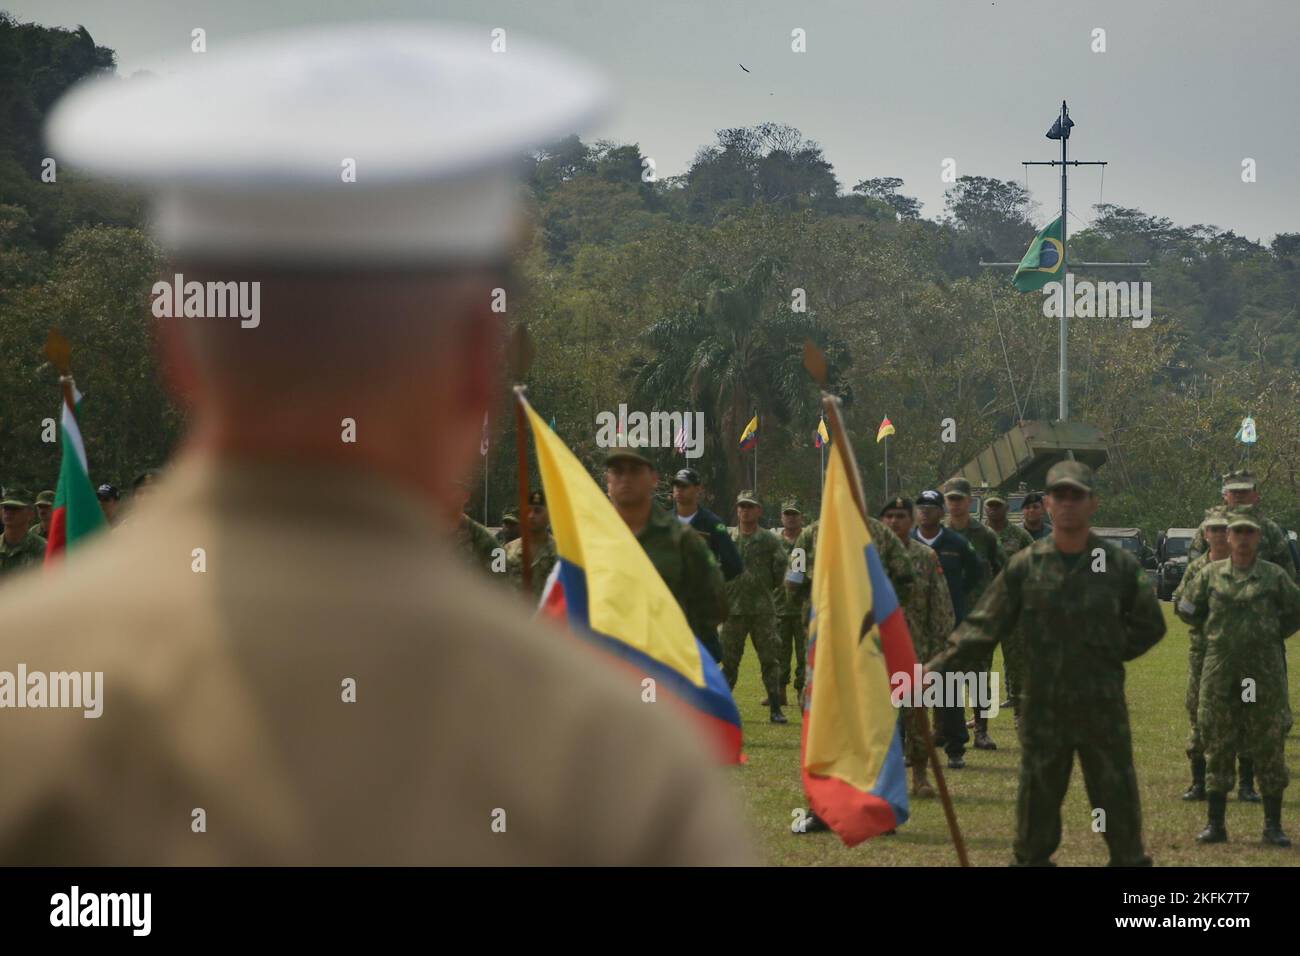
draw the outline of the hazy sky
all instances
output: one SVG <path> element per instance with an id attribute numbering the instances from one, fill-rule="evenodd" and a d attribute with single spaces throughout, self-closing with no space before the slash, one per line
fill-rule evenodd
<path id="1" fill-rule="evenodd" d="M 86 26 L 98 43 L 117 50 L 121 72 L 156 70 L 189 57 L 190 29 L 204 27 L 211 56 L 228 37 L 305 22 L 392 18 L 435 18 L 505 28 L 512 43 L 531 34 L 581 55 L 607 71 L 620 103 L 611 121 L 583 136 L 638 143 L 663 176 L 680 174 L 717 129 L 771 120 L 792 125 L 823 146 L 845 192 L 862 178 L 891 175 L 905 179 L 904 192 L 924 200 L 923 216 L 936 217 L 942 209 L 941 161 L 952 156 L 958 173 L 1025 181 L 1021 160 L 1055 158 L 1059 147 L 1043 137 L 1064 97 L 1076 122 L 1071 158 L 1106 160 L 1104 200 L 1172 218 L 1177 224 L 1211 223 L 1266 242 L 1277 232 L 1300 231 L 1300 128 L 1294 101 L 1300 86 L 1300 4 L 1292 0 L 1126 0 L 1083 3 L 1052 0 L 904 0 L 893 3 L 822 0 L 383 0 L 0 0 L 0 9 L 47 25 Z M 1090 220 L 1103 186 L 1100 170 L 1083 168 L 1071 179 L 1071 230 Z M 1036 167 L 1027 177 L 1045 223 L 1058 203 L 1056 170 Z M 1257 160 L 1257 183 L 1242 183 L 1241 163 L 1246 156 Z M 807 53 L 791 52 L 791 30 L 806 30 Z M 1092 30 L 1105 28 L 1107 52 L 1092 53 Z"/>

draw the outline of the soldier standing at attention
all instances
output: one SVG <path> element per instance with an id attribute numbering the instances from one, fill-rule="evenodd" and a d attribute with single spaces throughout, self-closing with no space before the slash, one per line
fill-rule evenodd
<path id="1" fill-rule="evenodd" d="M 958 477 L 946 482 L 943 489 L 948 515 L 944 523 L 947 528 L 966 539 L 972 546 L 985 571 L 981 579 L 967 594 L 968 607 L 973 609 L 989 584 L 1001 571 L 1006 563 L 1006 557 L 996 535 L 970 515 L 971 487 L 967 479 Z M 974 708 L 973 724 L 975 731 L 973 747 L 983 750 L 996 750 L 996 745 L 989 736 L 987 730 L 987 717 L 980 715 L 978 708 Z M 990 648 L 988 660 L 976 661 L 973 670 L 986 673 L 992 669 L 992 649 Z"/>
<path id="2" fill-rule="evenodd" d="M 1229 558 L 1208 563 L 1184 592 L 1175 609 L 1186 622 L 1201 626 L 1205 641 L 1197 719 L 1206 758 L 1207 826 L 1197 838 L 1199 843 L 1224 843 L 1228 838 L 1225 821 L 1226 798 L 1233 785 L 1234 757 L 1239 747 L 1251 753 L 1264 805 L 1263 843 L 1277 847 L 1291 846 L 1281 826 L 1282 797 L 1289 780 L 1285 759 L 1286 717 L 1283 641 L 1300 628 L 1300 589 L 1283 569 L 1258 557 L 1261 525 L 1250 515 L 1235 513 L 1228 518 Z"/>
<path id="3" fill-rule="evenodd" d="M 695 531 L 710 548 L 721 570 L 724 581 L 730 581 L 743 573 L 744 564 L 722 518 L 702 505 L 703 489 L 699 473 L 690 468 L 683 468 L 676 473 L 672 481 L 673 511 L 681 524 Z M 715 628 L 705 628 L 703 634 L 696 634 L 718 664 L 722 662 L 722 647 Z"/>
<path id="4" fill-rule="evenodd" d="M 531 577 L 531 590 L 534 601 L 540 598 L 545 583 L 558 558 L 555 539 L 550 531 L 549 516 L 543 492 L 537 489 L 528 496 L 529 510 L 527 518 L 527 526 L 530 537 Z M 506 545 L 505 550 L 507 574 L 514 586 L 522 590 L 523 584 L 523 538 L 517 538 Z"/>
<path id="5" fill-rule="evenodd" d="M 751 637 L 759 659 L 772 723 L 784 724 L 788 722 L 781 708 L 780 659 L 781 646 L 776 630 L 776 609 L 773 596 L 782 581 L 787 562 L 786 551 L 777 535 L 758 524 L 762 514 L 761 503 L 752 491 L 742 491 L 736 498 L 737 526 L 729 528 L 729 534 L 743 560 L 745 569 L 741 575 L 726 584 L 729 605 L 727 618 L 720 635 L 723 652 L 722 667 L 729 685 L 734 690 L 747 639 Z"/>
<path id="6" fill-rule="evenodd" d="M 499 545 L 506 546 L 511 542 L 519 538 L 520 534 L 520 526 L 517 514 L 513 511 L 508 511 L 503 513 L 501 520 L 502 526 L 495 536 Z"/>
<path id="7" fill-rule="evenodd" d="M 882 509 L 881 518 L 903 544 L 913 567 L 915 580 L 911 598 L 905 608 L 905 615 L 918 661 L 926 661 L 940 653 L 956 622 L 951 598 L 936 551 L 910 536 L 913 523 L 913 504 L 908 498 L 895 498 Z M 929 714 L 924 708 L 914 715 L 906 709 L 902 713 L 906 747 L 906 758 L 912 769 L 912 795 L 924 798 L 936 795 L 928 783 L 926 763 L 928 756 L 923 738 L 912 725 L 913 719 L 930 720 Z"/>
<path id="8" fill-rule="evenodd" d="M 1200 623 L 1192 623 L 1189 628 L 1189 677 L 1186 695 L 1186 704 L 1190 721 L 1190 732 L 1187 753 L 1191 763 L 1192 783 L 1181 797 L 1188 801 L 1206 800 L 1206 760 L 1198 723 L 1199 698 L 1205 652 L 1205 638 Z M 1209 546 L 1209 551 L 1191 560 L 1171 600 L 1176 609 L 1183 596 L 1193 584 L 1197 575 L 1210 563 L 1228 558 L 1230 554 L 1228 543 L 1228 513 L 1224 507 L 1216 507 L 1208 510 L 1200 528 Z M 1240 785 L 1237 799 L 1248 802 L 1260 802 L 1261 798 L 1254 788 L 1253 762 L 1245 751 L 1238 752 Z"/>
<path id="9" fill-rule="evenodd" d="M 1140 805 L 1124 691 L 1124 663 L 1141 655 L 1161 639 L 1166 629 L 1161 609 L 1136 557 L 1092 534 L 1089 522 L 1099 503 L 1092 490 L 1092 470 L 1077 461 L 1054 464 L 1046 478 L 1054 533 L 1015 555 L 1006 571 L 995 579 L 984 598 L 950 637 L 947 649 L 928 664 L 930 670 L 967 670 L 1019 626 L 1024 639 L 1025 679 L 1021 695 L 1023 744 L 1013 859 L 1019 865 L 1049 865 L 1061 838 L 1061 807 L 1077 752 L 1091 805 L 1105 813 L 1104 833 L 1113 866 L 1150 865 L 1142 846 Z"/>
<path id="10" fill-rule="evenodd" d="M 1007 515 L 1007 502 L 1001 492 L 993 492 L 984 499 L 984 506 L 988 521 L 988 527 L 997 537 L 1007 559 L 1020 550 L 1031 545 L 1035 538 L 1022 528 L 1009 522 Z M 1021 641 L 1018 634 L 1012 633 L 1002 644 L 1008 702 L 1016 712 L 1015 724 L 1018 734 L 1020 726 L 1016 690 L 1023 678 Z"/>
<path id="11" fill-rule="evenodd" d="M 1297 571 L 1284 531 L 1275 522 L 1264 516 L 1260 507 L 1261 496 L 1254 475 L 1248 471 L 1234 471 L 1223 476 L 1222 483 L 1223 501 L 1231 513 L 1245 514 L 1254 519 L 1261 529 L 1261 537 L 1258 553 L 1259 557 L 1280 567 L 1296 581 Z M 1189 560 L 1205 552 L 1206 548 L 1205 534 L 1199 528 L 1189 548 Z"/>
<path id="12" fill-rule="evenodd" d="M 8 578 L 23 567 L 43 563 L 46 547 L 46 538 L 31 532 L 33 514 L 31 495 L 25 490 L 9 489 L 0 503 L 0 512 L 3 518 L 3 534 L 0 538 L 0 577 Z"/>
<path id="13" fill-rule="evenodd" d="M 803 529 L 790 552 L 784 583 L 786 588 L 800 604 L 801 625 L 806 639 L 810 610 L 812 583 L 819 523 L 815 520 Z M 870 535 L 876 546 L 882 564 L 900 604 L 905 607 L 910 597 L 914 579 L 914 572 L 905 550 L 886 526 L 874 517 L 868 515 L 866 519 Z"/>
<path id="14" fill-rule="evenodd" d="M 789 563 L 789 558 L 803 529 L 803 516 L 796 499 L 789 499 L 782 504 L 782 527 L 779 537 L 785 553 L 785 563 L 780 581 L 773 595 L 777 610 L 778 632 L 781 648 L 781 666 L 780 671 L 781 693 L 780 702 L 783 707 L 788 705 L 786 689 L 791 679 L 791 659 L 793 654 L 794 686 L 796 703 L 800 700 L 805 682 L 807 633 L 804 628 L 801 602 L 784 585 L 784 572 Z"/>
<path id="15" fill-rule="evenodd" d="M 912 538 L 935 551 L 943 570 L 945 583 L 948 587 L 956 624 L 961 624 L 970 606 L 966 594 L 982 581 L 986 572 L 968 541 L 957 533 L 943 526 L 944 500 L 937 490 L 925 490 L 918 497 L 915 509 L 919 524 L 911 531 Z M 964 708 L 955 701 L 939 709 L 940 733 L 936 735 L 935 746 L 945 749 L 950 770 L 965 768 L 964 755 L 969 736 L 965 723 Z"/>
<path id="16" fill-rule="evenodd" d="M 747 864 L 753 859 L 717 768 L 673 709 L 642 704 L 639 684 L 498 593 L 455 556 L 451 539 L 490 405 L 499 400 L 506 319 L 491 308 L 519 239 L 517 161 L 524 149 L 583 128 L 603 96 L 587 68 L 514 36 L 509 56 L 492 54 L 482 33 L 418 23 L 337 23 L 229 39 L 219 58 L 135 83 L 110 76 L 74 88 L 51 112 L 46 138 L 61 161 L 156 189 L 148 219 L 169 262 L 162 273 L 204 286 L 257 284 L 256 328 L 231 317 L 172 315 L 153 323 L 188 430 L 178 457 L 127 524 L 86 544 L 75 559 L 6 587 L 0 660 L 102 673 L 106 696 L 98 719 L 10 709 L 0 721 L 0 860 L 12 865 L 524 865 Z M 339 181 L 342 159 L 356 158 L 357 182 Z M 193 808 L 204 808 L 207 832 L 195 834 Z M 192 567 L 194 548 L 206 551 L 203 574 Z"/>
<path id="17" fill-rule="evenodd" d="M 691 630 L 705 647 L 716 640 L 717 626 L 727 618 L 728 600 L 721 571 L 712 553 L 701 537 L 676 519 L 673 514 L 655 503 L 654 494 L 659 482 L 659 475 L 652 462 L 632 446 L 611 449 L 605 460 L 607 493 L 615 508 L 636 537 L 684 613 Z"/>
<path id="18" fill-rule="evenodd" d="M 1044 499 L 1041 492 L 1034 491 L 1027 494 L 1023 500 L 1021 512 L 1023 523 L 1023 529 L 1030 535 L 1033 540 L 1038 540 L 1051 534 L 1051 529 L 1045 521 Z"/>
<path id="19" fill-rule="evenodd" d="M 32 530 L 44 538 L 48 539 L 56 494 L 53 490 L 48 490 L 38 493 L 35 502 L 35 509 L 37 517 L 37 521 Z"/>

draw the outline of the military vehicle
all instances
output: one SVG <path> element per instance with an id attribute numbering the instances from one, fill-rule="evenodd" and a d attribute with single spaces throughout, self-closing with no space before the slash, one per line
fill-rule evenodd
<path id="1" fill-rule="evenodd" d="M 1157 574 L 1157 597 L 1162 600 L 1170 600 L 1186 571 L 1190 546 L 1197 529 L 1193 528 L 1169 528 L 1158 537 L 1156 555 L 1158 567 Z"/>
<path id="2" fill-rule="evenodd" d="M 1135 527 L 1092 527 L 1093 533 L 1133 554 L 1139 561 L 1145 572 L 1149 583 L 1155 588 L 1158 580 L 1158 564 L 1155 553 L 1147 543 L 1143 531 Z"/>

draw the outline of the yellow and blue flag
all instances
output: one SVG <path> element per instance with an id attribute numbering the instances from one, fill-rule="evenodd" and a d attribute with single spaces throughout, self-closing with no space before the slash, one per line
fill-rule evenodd
<path id="1" fill-rule="evenodd" d="M 759 423 L 759 419 L 756 413 L 745 428 L 740 438 L 739 445 L 742 450 L 749 450 L 755 447 L 758 439 Z"/>
<path id="2" fill-rule="evenodd" d="M 854 501 L 841 455 L 835 454 L 828 465 L 820 515 L 817 561 L 814 568 L 802 748 L 803 781 L 810 807 L 849 847 L 899 826 L 908 819 L 908 800 L 899 714 L 891 699 L 891 674 L 913 675 L 916 657 L 904 616 L 863 518 Z"/>
<path id="3" fill-rule="evenodd" d="M 820 449 L 830 444 L 830 437 L 827 430 L 825 420 L 821 418 L 815 436 L 815 447 Z"/>
<path id="4" fill-rule="evenodd" d="M 667 690 L 672 700 L 680 702 L 708 731 L 723 762 L 739 763 L 742 739 L 739 713 L 721 669 L 693 633 L 680 606 L 627 525 L 580 462 L 525 401 L 558 557 L 541 599 L 540 614 L 567 625 L 570 631 L 608 651 L 640 679 L 653 678 L 657 689 Z"/>

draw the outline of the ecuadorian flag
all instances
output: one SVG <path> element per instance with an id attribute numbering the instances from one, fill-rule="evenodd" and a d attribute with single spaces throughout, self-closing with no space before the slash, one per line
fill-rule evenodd
<path id="1" fill-rule="evenodd" d="M 911 676 L 916 658 L 902 610 L 885 573 L 866 524 L 854 502 L 841 454 L 834 454 L 828 464 L 820 516 L 820 531 L 813 577 L 808 669 L 802 746 L 803 783 L 812 809 L 849 847 L 894 828 L 908 820 L 907 786 L 898 710 L 891 702 L 890 674 L 902 672 Z"/>
<path id="2" fill-rule="evenodd" d="M 815 447 L 820 449 L 830 444 L 830 438 L 826 426 L 825 420 L 821 419 L 815 434 Z"/>
<path id="3" fill-rule="evenodd" d="M 758 415 L 756 413 L 745 428 L 740 438 L 739 445 L 742 450 L 749 450 L 755 447 L 758 439 L 759 421 Z"/>
<path id="4" fill-rule="evenodd" d="M 541 614 L 567 623 L 572 632 L 592 641 L 616 657 L 639 680 L 654 678 L 656 692 L 680 703 L 707 730 L 723 763 L 739 763 L 742 741 L 740 716 L 721 669 L 693 634 L 682 610 L 627 525 L 578 460 L 525 401 L 559 558 L 542 596 Z"/>

